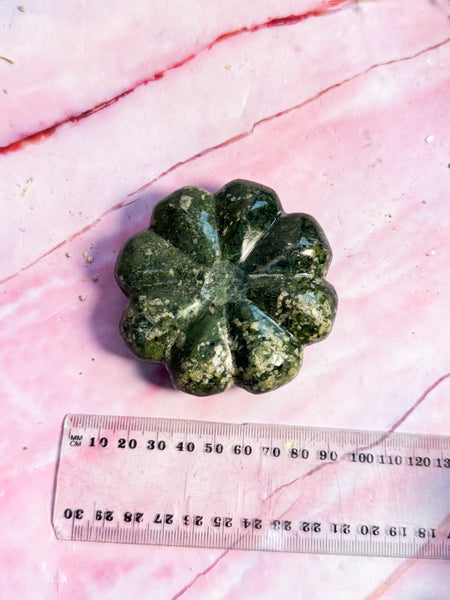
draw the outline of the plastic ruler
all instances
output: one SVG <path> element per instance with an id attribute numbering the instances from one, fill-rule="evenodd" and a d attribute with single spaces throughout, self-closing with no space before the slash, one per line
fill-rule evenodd
<path id="1" fill-rule="evenodd" d="M 287 425 L 239 424 L 133 417 L 103 416 L 75 414 L 65 417 L 53 510 L 53 524 L 58 539 L 68 540 L 296 552 L 450 559 L 450 437 L 427 435 L 305 428 Z"/>

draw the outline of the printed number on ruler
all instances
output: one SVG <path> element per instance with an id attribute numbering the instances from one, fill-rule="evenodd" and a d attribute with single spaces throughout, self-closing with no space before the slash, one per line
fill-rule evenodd
<path id="1" fill-rule="evenodd" d="M 230 424 L 162 419 L 84 415 L 69 415 L 65 420 L 56 489 L 53 522 L 58 539 L 132 543 L 386 556 L 450 558 L 450 509 L 448 491 L 450 480 L 450 437 L 306 428 L 291 426 L 251 424 Z"/>

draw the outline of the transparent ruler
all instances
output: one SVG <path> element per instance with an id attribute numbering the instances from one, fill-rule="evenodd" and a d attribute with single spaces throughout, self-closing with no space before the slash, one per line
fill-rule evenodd
<path id="1" fill-rule="evenodd" d="M 85 415 L 76 414 L 65 417 L 54 505 L 53 523 L 57 537 L 63 540 L 187 546 L 198 547 L 450 559 L 450 437 L 376 432 L 306 428 L 286 425 L 238 424 L 147 418 Z"/>

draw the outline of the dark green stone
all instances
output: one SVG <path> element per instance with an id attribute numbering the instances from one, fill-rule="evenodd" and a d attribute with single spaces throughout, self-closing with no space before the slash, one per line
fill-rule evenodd
<path id="1" fill-rule="evenodd" d="M 215 217 L 222 257 L 234 262 L 242 262 L 254 246 L 257 241 L 275 221 L 282 211 L 281 205 L 275 193 L 270 189 L 258 184 L 237 180 L 229 183 L 215 194 Z"/>
<path id="2" fill-rule="evenodd" d="M 171 349 L 168 361 L 168 368 L 175 386 L 180 389 L 198 395 L 208 395 L 223 391 L 233 383 L 235 368 L 231 350 L 231 342 L 228 331 L 225 305 L 216 308 L 211 303 L 197 318 L 192 320 L 190 324 L 180 335 Z"/>
<path id="3" fill-rule="evenodd" d="M 187 256 L 202 264 L 213 264 L 220 256 L 218 233 L 215 220 L 214 196 L 203 190 L 193 187 L 186 187 L 181 190 L 177 191 L 158 203 L 153 212 L 150 228 Z"/>
<path id="4" fill-rule="evenodd" d="M 313 218 L 304 214 L 281 215 L 266 232 L 254 249 L 244 261 L 243 266 L 248 272 L 266 274 L 308 274 L 312 276 L 322 276 L 327 269 L 331 260 L 331 250 L 321 228 Z"/>
<path id="5" fill-rule="evenodd" d="M 331 251 L 323 231 L 313 218 L 304 214 L 285 215 L 274 191 L 259 184 L 236 179 L 215 194 L 193 187 L 182 188 L 161 201 L 154 210 L 149 228 L 129 239 L 122 249 L 116 265 L 116 281 L 131 299 L 121 321 L 121 333 L 132 352 L 141 359 L 166 364 L 176 388 L 193 394 L 206 395 L 221 392 L 234 383 L 254 393 L 273 390 L 294 378 L 301 366 L 302 346 L 324 338 L 331 330 L 337 306 L 337 296 L 332 286 L 324 280 L 331 258 Z"/>
<path id="6" fill-rule="evenodd" d="M 247 300 L 229 305 L 228 315 L 230 340 L 233 340 L 234 360 L 236 368 L 236 383 L 248 390 L 257 393 L 268 391 L 276 388 L 295 377 L 300 367 L 301 361 L 301 345 L 297 339 L 281 327 L 256 306 Z"/>

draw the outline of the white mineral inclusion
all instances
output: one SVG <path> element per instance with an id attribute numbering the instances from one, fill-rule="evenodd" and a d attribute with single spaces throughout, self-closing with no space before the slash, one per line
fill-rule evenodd
<path id="1" fill-rule="evenodd" d="M 181 367 L 180 382 L 186 385 L 191 381 L 206 385 L 211 381 L 220 377 L 227 373 L 229 381 L 228 387 L 233 384 L 234 366 L 230 348 L 220 344 L 215 344 L 212 355 L 208 357 L 208 360 L 200 364 L 197 360 L 187 359 L 181 363 Z M 207 345 L 203 341 L 196 350 L 199 350 L 201 346 Z M 222 335 L 226 333 L 220 327 Z"/>
<path id="2" fill-rule="evenodd" d="M 180 199 L 180 206 L 183 210 L 187 211 L 191 205 L 192 199 L 190 196 L 186 195 L 182 195 Z"/>

